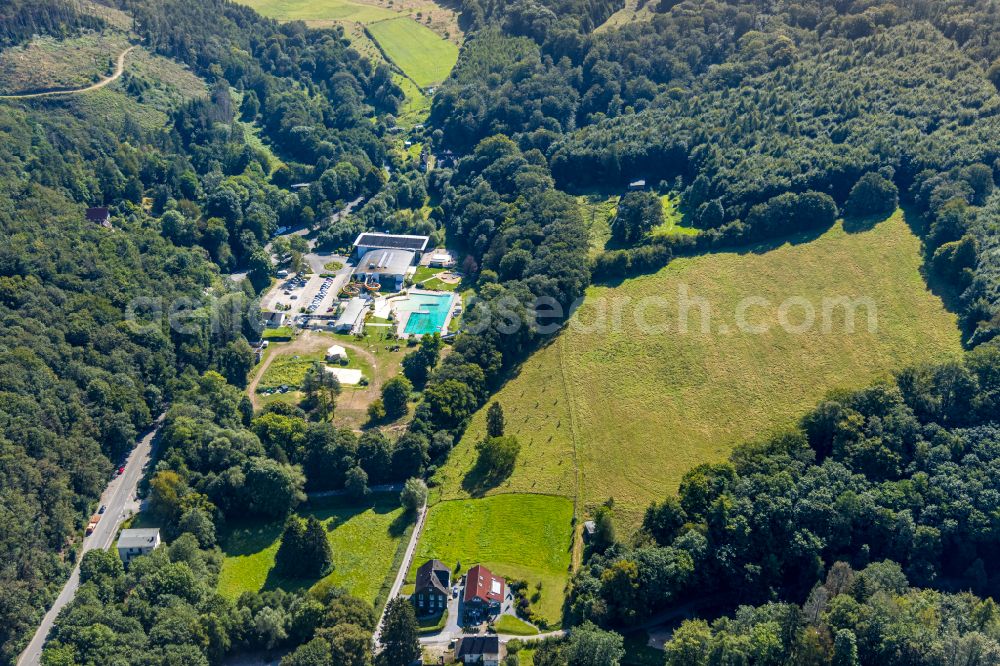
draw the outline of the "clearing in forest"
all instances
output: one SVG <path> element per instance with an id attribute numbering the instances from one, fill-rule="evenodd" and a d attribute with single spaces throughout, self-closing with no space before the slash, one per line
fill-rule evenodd
<path id="1" fill-rule="evenodd" d="M 245 521 L 228 523 L 221 535 L 220 541 L 225 558 L 219 578 L 218 589 L 224 597 L 235 599 L 243 592 L 276 589 L 296 589 L 321 585 L 333 585 L 345 588 L 350 594 L 374 603 L 383 601 L 402 558 L 403 544 L 413 522 L 407 520 L 396 496 L 377 495 L 367 503 L 358 504 L 339 499 L 322 500 L 300 512 L 301 517 L 313 515 L 325 523 L 333 553 L 334 570 L 321 580 L 291 580 L 283 578 L 274 570 L 275 558 L 280 542 L 284 521 Z"/>
<path id="2" fill-rule="evenodd" d="M 513 476 L 487 493 L 553 493 L 578 498 L 583 515 L 612 497 L 624 531 L 637 525 L 647 504 L 675 491 L 684 473 L 699 463 L 725 461 L 735 445 L 791 426 L 831 390 L 860 388 L 903 367 L 955 357 L 962 351 L 956 318 L 928 288 L 921 274 L 920 242 L 899 212 L 868 229 L 847 231 L 840 223 L 818 237 L 796 237 L 785 243 L 678 259 L 657 273 L 626 280 L 617 286 L 592 286 L 572 325 L 526 362 L 494 398 L 505 408 L 508 433 L 518 436 L 522 448 Z M 462 483 L 475 462 L 475 444 L 485 431 L 485 409 L 475 416 L 466 435 L 436 476 L 435 499 L 469 497 Z M 869 299 L 875 306 L 876 328 L 870 331 L 866 307 L 857 307 L 854 333 L 846 333 L 846 308 L 830 309 L 830 331 L 823 331 L 824 299 Z M 679 301 L 684 293 L 689 302 L 687 332 L 679 332 Z M 755 333 L 735 325 L 739 304 L 745 304 L 744 323 L 768 331 Z M 793 332 L 806 321 L 808 305 L 815 309 L 815 325 L 801 332 Z M 702 309 L 710 311 L 710 330 L 702 334 Z M 596 317 L 600 307 L 607 308 L 604 325 Z"/>
<path id="3" fill-rule="evenodd" d="M 368 24 L 367 30 L 389 59 L 420 87 L 424 88 L 442 82 L 449 74 L 457 61 L 458 47 L 453 43 L 442 38 L 426 27 L 409 18 L 400 17 Z"/>

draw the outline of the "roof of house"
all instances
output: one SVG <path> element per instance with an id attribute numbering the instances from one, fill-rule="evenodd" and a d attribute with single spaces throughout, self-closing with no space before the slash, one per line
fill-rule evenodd
<path id="1" fill-rule="evenodd" d="M 429 236 L 389 234 L 369 232 L 360 233 L 354 243 L 355 247 L 410 250 L 416 252 L 425 250 L 429 242 Z"/>
<path id="2" fill-rule="evenodd" d="M 495 575 L 482 565 L 475 565 L 467 572 L 464 594 L 464 602 L 470 602 L 477 599 L 485 603 L 496 602 L 502 602 L 504 597 L 504 579 Z"/>
<path id="3" fill-rule="evenodd" d="M 584 522 L 584 529 L 588 534 L 593 535 L 596 531 L 596 522 L 591 520 Z"/>
<path id="4" fill-rule="evenodd" d="M 141 529 L 126 529 L 122 531 L 117 543 L 118 548 L 136 548 L 151 547 L 155 544 L 159 534 L 159 528 L 145 528 Z"/>
<path id="5" fill-rule="evenodd" d="M 376 249 L 366 253 L 358 263 L 354 273 L 375 273 L 389 275 L 404 275 L 413 263 L 415 256 L 414 251 L 390 249 Z"/>
<path id="6" fill-rule="evenodd" d="M 420 592 L 429 588 L 448 596 L 448 590 L 434 572 L 441 571 L 447 572 L 450 577 L 450 569 L 440 560 L 432 559 L 422 565 L 417 571 L 415 583 L 415 592 Z"/>
<path id="7" fill-rule="evenodd" d="M 109 207 L 93 207 L 86 210 L 86 220 L 94 222 L 102 222 L 106 220 L 110 217 Z"/>
<path id="8" fill-rule="evenodd" d="M 483 655 L 498 656 L 500 653 L 500 644 L 498 635 L 490 636 L 469 636 L 460 638 L 455 648 L 455 658 L 461 658 L 467 656 L 474 656 Z"/>
<path id="9" fill-rule="evenodd" d="M 335 326 L 339 327 L 344 326 L 353 326 L 363 314 L 367 304 L 363 298 L 355 297 L 348 302 L 340 316 L 336 321 Z"/>
<path id="10" fill-rule="evenodd" d="M 327 357 L 346 357 L 346 351 L 344 347 L 339 345 L 332 345 L 327 349 L 326 354 Z"/>

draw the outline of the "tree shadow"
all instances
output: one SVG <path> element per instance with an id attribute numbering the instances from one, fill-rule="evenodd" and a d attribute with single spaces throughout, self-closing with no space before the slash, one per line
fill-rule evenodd
<path id="1" fill-rule="evenodd" d="M 504 479 L 497 476 L 492 470 L 486 469 L 482 463 L 477 460 L 476 464 L 464 477 L 462 483 L 462 488 L 471 496 L 475 498 L 481 498 L 490 490 L 498 486 Z"/>
<path id="2" fill-rule="evenodd" d="M 876 214 L 862 217 L 845 217 L 843 220 L 843 228 L 846 233 L 851 234 L 863 233 L 874 229 L 878 224 L 887 220 L 889 216 Z"/>
<path id="3" fill-rule="evenodd" d="M 388 534 L 394 538 L 399 538 L 403 536 L 408 526 L 414 522 L 415 516 L 414 512 L 410 511 L 404 511 L 394 518 L 388 528 Z"/>

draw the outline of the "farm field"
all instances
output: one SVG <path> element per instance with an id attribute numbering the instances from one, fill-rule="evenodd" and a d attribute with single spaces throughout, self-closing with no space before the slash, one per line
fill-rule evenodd
<path id="1" fill-rule="evenodd" d="M 428 28 L 407 17 L 399 17 L 367 24 L 367 31 L 383 50 L 388 58 L 421 88 L 442 82 L 446 78 L 457 61 L 458 47 L 453 43 L 442 38 Z"/>
<path id="2" fill-rule="evenodd" d="M 957 357 L 962 349 L 956 319 L 928 289 L 921 275 L 920 244 L 907 225 L 901 212 L 867 230 L 849 234 L 840 223 L 816 239 L 796 238 L 776 248 L 759 248 L 679 259 L 657 273 L 625 281 L 618 287 L 593 286 L 574 322 L 591 326 L 572 326 L 526 362 L 495 397 L 505 408 L 508 433 L 517 435 L 523 447 L 513 475 L 489 493 L 543 492 L 579 498 L 583 514 L 612 497 L 623 528 L 636 526 L 647 503 L 675 490 L 684 473 L 699 463 L 725 460 L 735 444 L 788 427 L 833 389 L 859 388 L 908 365 Z M 859 309 L 854 333 L 844 333 L 843 308 L 835 311 L 829 333 L 819 326 L 798 334 L 777 327 L 777 304 L 790 297 L 805 297 L 820 313 L 822 298 L 866 297 L 876 304 L 877 329 L 869 332 L 866 310 Z M 485 409 L 477 415 L 446 466 L 437 475 L 436 497 L 447 499 L 469 496 L 461 483 L 475 461 L 474 444 L 485 431 Z M 712 332 L 702 334 L 700 307 L 691 307 L 690 332 L 677 333 L 679 289 L 710 305 Z M 747 317 L 753 325 L 772 325 L 766 333 L 741 332 L 732 325 L 737 304 L 746 297 L 768 298 L 773 308 L 753 307 Z M 600 304 L 622 308 L 621 325 L 592 326 Z M 645 312 L 646 330 L 639 330 L 631 303 L 655 295 L 666 300 Z M 802 322 L 802 306 L 790 309 L 787 321 Z"/>
<path id="3" fill-rule="evenodd" d="M 431 508 L 414 557 L 413 565 L 407 575 L 407 582 L 413 582 L 417 567 L 433 557 L 439 559 L 454 570 L 460 562 L 462 574 L 477 562 L 508 579 L 523 579 L 529 582 L 529 596 L 534 592 L 538 583 L 542 583 L 541 600 L 532 607 L 552 626 L 561 623 L 563 594 L 567 582 L 572 536 L 573 503 L 565 497 L 527 494 L 507 494 L 478 499 L 441 502 Z"/>
<path id="4" fill-rule="evenodd" d="M 339 499 L 330 499 L 299 512 L 300 516 L 314 515 L 325 523 L 333 552 L 334 570 L 320 581 L 284 580 L 272 572 L 284 521 L 234 523 L 226 527 L 220 538 L 225 558 L 219 579 L 219 591 L 224 596 L 236 599 L 242 592 L 277 588 L 290 589 L 319 585 L 333 585 L 344 587 L 352 594 L 373 603 L 380 600 L 386 581 L 392 577 L 401 546 L 412 525 L 403 518 L 403 510 L 395 496 L 376 495 L 368 504 L 358 506 Z"/>

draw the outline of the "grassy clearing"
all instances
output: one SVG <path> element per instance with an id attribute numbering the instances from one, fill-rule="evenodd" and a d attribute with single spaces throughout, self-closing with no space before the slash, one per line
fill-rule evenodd
<path id="1" fill-rule="evenodd" d="M 429 113 L 431 104 L 429 98 L 407 77 L 395 74 L 394 80 L 404 93 L 404 101 L 396 120 L 401 127 L 410 128 L 425 121 Z"/>
<path id="2" fill-rule="evenodd" d="M 522 442 L 520 459 L 511 478 L 489 492 L 544 492 L 575 497 L 577 485 L 573 454 L 579 467 L 580 502 L 585 512 L 612 496 L 625 527 L 637 523 L 647 503 L 675 490 L 683 474 L 698 463 L 726 460 L 734 445 L 789 426 L 833 389 L 859 388 L 906 365 L 958 357 L 961 348 L 956 319 L 928 289 L 920 273 L 920 244 L 899 212 L 865 232 L 849 233 L 839 224 L 816 239 L 799 238 L 777 247 L 678 259 L 658 273 L 629 280 L 617 287 L 593 286 L 576 320 L 593 324 L 596 304 L 607 304 L 609 312 L 625 298 L 664 297 L 666 302 L 645 312 L 650 330 L 637 330 L 634 308 L 623 307 L 620 327 L 609 314 L 604 325 L 589 331 L 572 326 L 529 360 L 495 397 L 505 408 L 509 432 Z M 468 497 L 461 483 L 475 461 L 474 443 L 485 431 L 485 410 L 477 415 L 446 466 L 437 475 L 439 498 Z M 845 334 L 843 308 L 836 311 L 830 332 L 822 332 L 822 298 L 869 297 L 877 308 L 877 330 L 869 332 L 865 309 L 859 309 L 855 333 Z M 795 295 L 815 304 L 818 325 L 803 334 L 787 333 L 777 325 L 778 304 Z M 690 298 L 704 298 L 711 308 L 711 332 L 700 333 L 701 308 L 691 307 L 689 332 L 678 333 L 678 290 L 687 287 Z M 767 333 L 739 332 L 733 325 L 737 303 L 749 296 L 767 298 L 772 306 L 751 308 L 746 315 L 751 325 L 773 325 Z M 794 307 L 787 316 L 792 323 L 802 322 L 802 307 Z"/>
<path id="3" fill-rule="evenodd" d="M 652 236 L 662 236 L 675 234 L 690 235 L 694 235 L 698 233 L 697 229 L 682 225 L 683 216 L 679 209 L 680 200 L 679 196 L 669 194 L 665 194 L 660 196 L 664 214 L 664 223 L 651 231 Z"/>
<path id="4" fill-rule="evenodd" d="M 280 20 L 322 20 L 351 21 L 367 23 L 397 16 L 396 12 L 373 3 L 357 2 L 353 0 L 242 0 L 243 4 L 250 6 L 260 14 Z"/>
<path id="5" fill-rule="evenodd" d="M 334 571 L 320 581 L 283 579 L 272 571 L 283 525 L 282 521 L 231 523 L 220 536 L 225 557 L 218 584 L 220 593 L 228 598 L 237 598 L 242 592 L 266 589 L 298 589 L 320 585 L 342 586 L 354 595 L 374 603 L 378 601 L 386 580 L 394 574 L 393 563 L 398 561 L 398 552 L 410 527 L 396 498 L 382 495 L 361 506 L 338 499 L 327 500 L 300 512 L 301 516 L 314 515 L 325 523 L 334 558 Z"/>
<path id="6" fill-rule="evenodd" d="M 498 619 L 494 626 L 497 633 L 519 636 L 526 636 L 539 634 L 538 629 L 514 616 L 505 614 Z"/>
<path id="7" fill-rule="evenodd" d="M 0 94 L 12 94 L 58 88 L 73 88 L 86 86 L 96 82 L 114 72 L 116 59 L 128 46 L 127 38 L 123 33 L 110 32 L 106 35 L 90 33 L 75 38 L 62 40 L 49 37 L 37 37 L 25 45 L 12 47 L 0 51 Z"/>
<path id="8" fill-rule="evenodd" d="M 438 558 L 453 569 L 461 564 L 460 573 L 481 562 L 494 572 L 510 579 L 528 580 L 532 594 L 538 582 L 542 584 L 541 598 L 535 607 L 537 612 L 552 625 L 560 624 L 563 596 L 570 560 L 573 506 L 571 501 L 563 497 L 525 494 L 493 496 L 481 499 L 444 502 L 431 507 L 414 559 L 414 566 L 407 574 L 407 582 L 413 582 L 417 567 L 429 559 Z"/>
<path id="9" fill-rule="evenodd" d="M 427 87 L 441 82 L 446 78 L 457 61 L 458 47 L 453 43 L 444 39 L 428 28 L 407 17 L 399 17 L 369 24 L 367 30 L 383 50 L 388 58 L 393 62 L 420 87 Z"/>
<path id="10" fill-rule="evenodd" d="M 599 194 L 577 196 L 577 198 L 584 224 L 587 229 L 590 240 L 591 254 L 597 254 L 604 250 L 611 238 L 610 222 L 616 213 L 619 197 L 615 195 L 609 197 Z"/>

